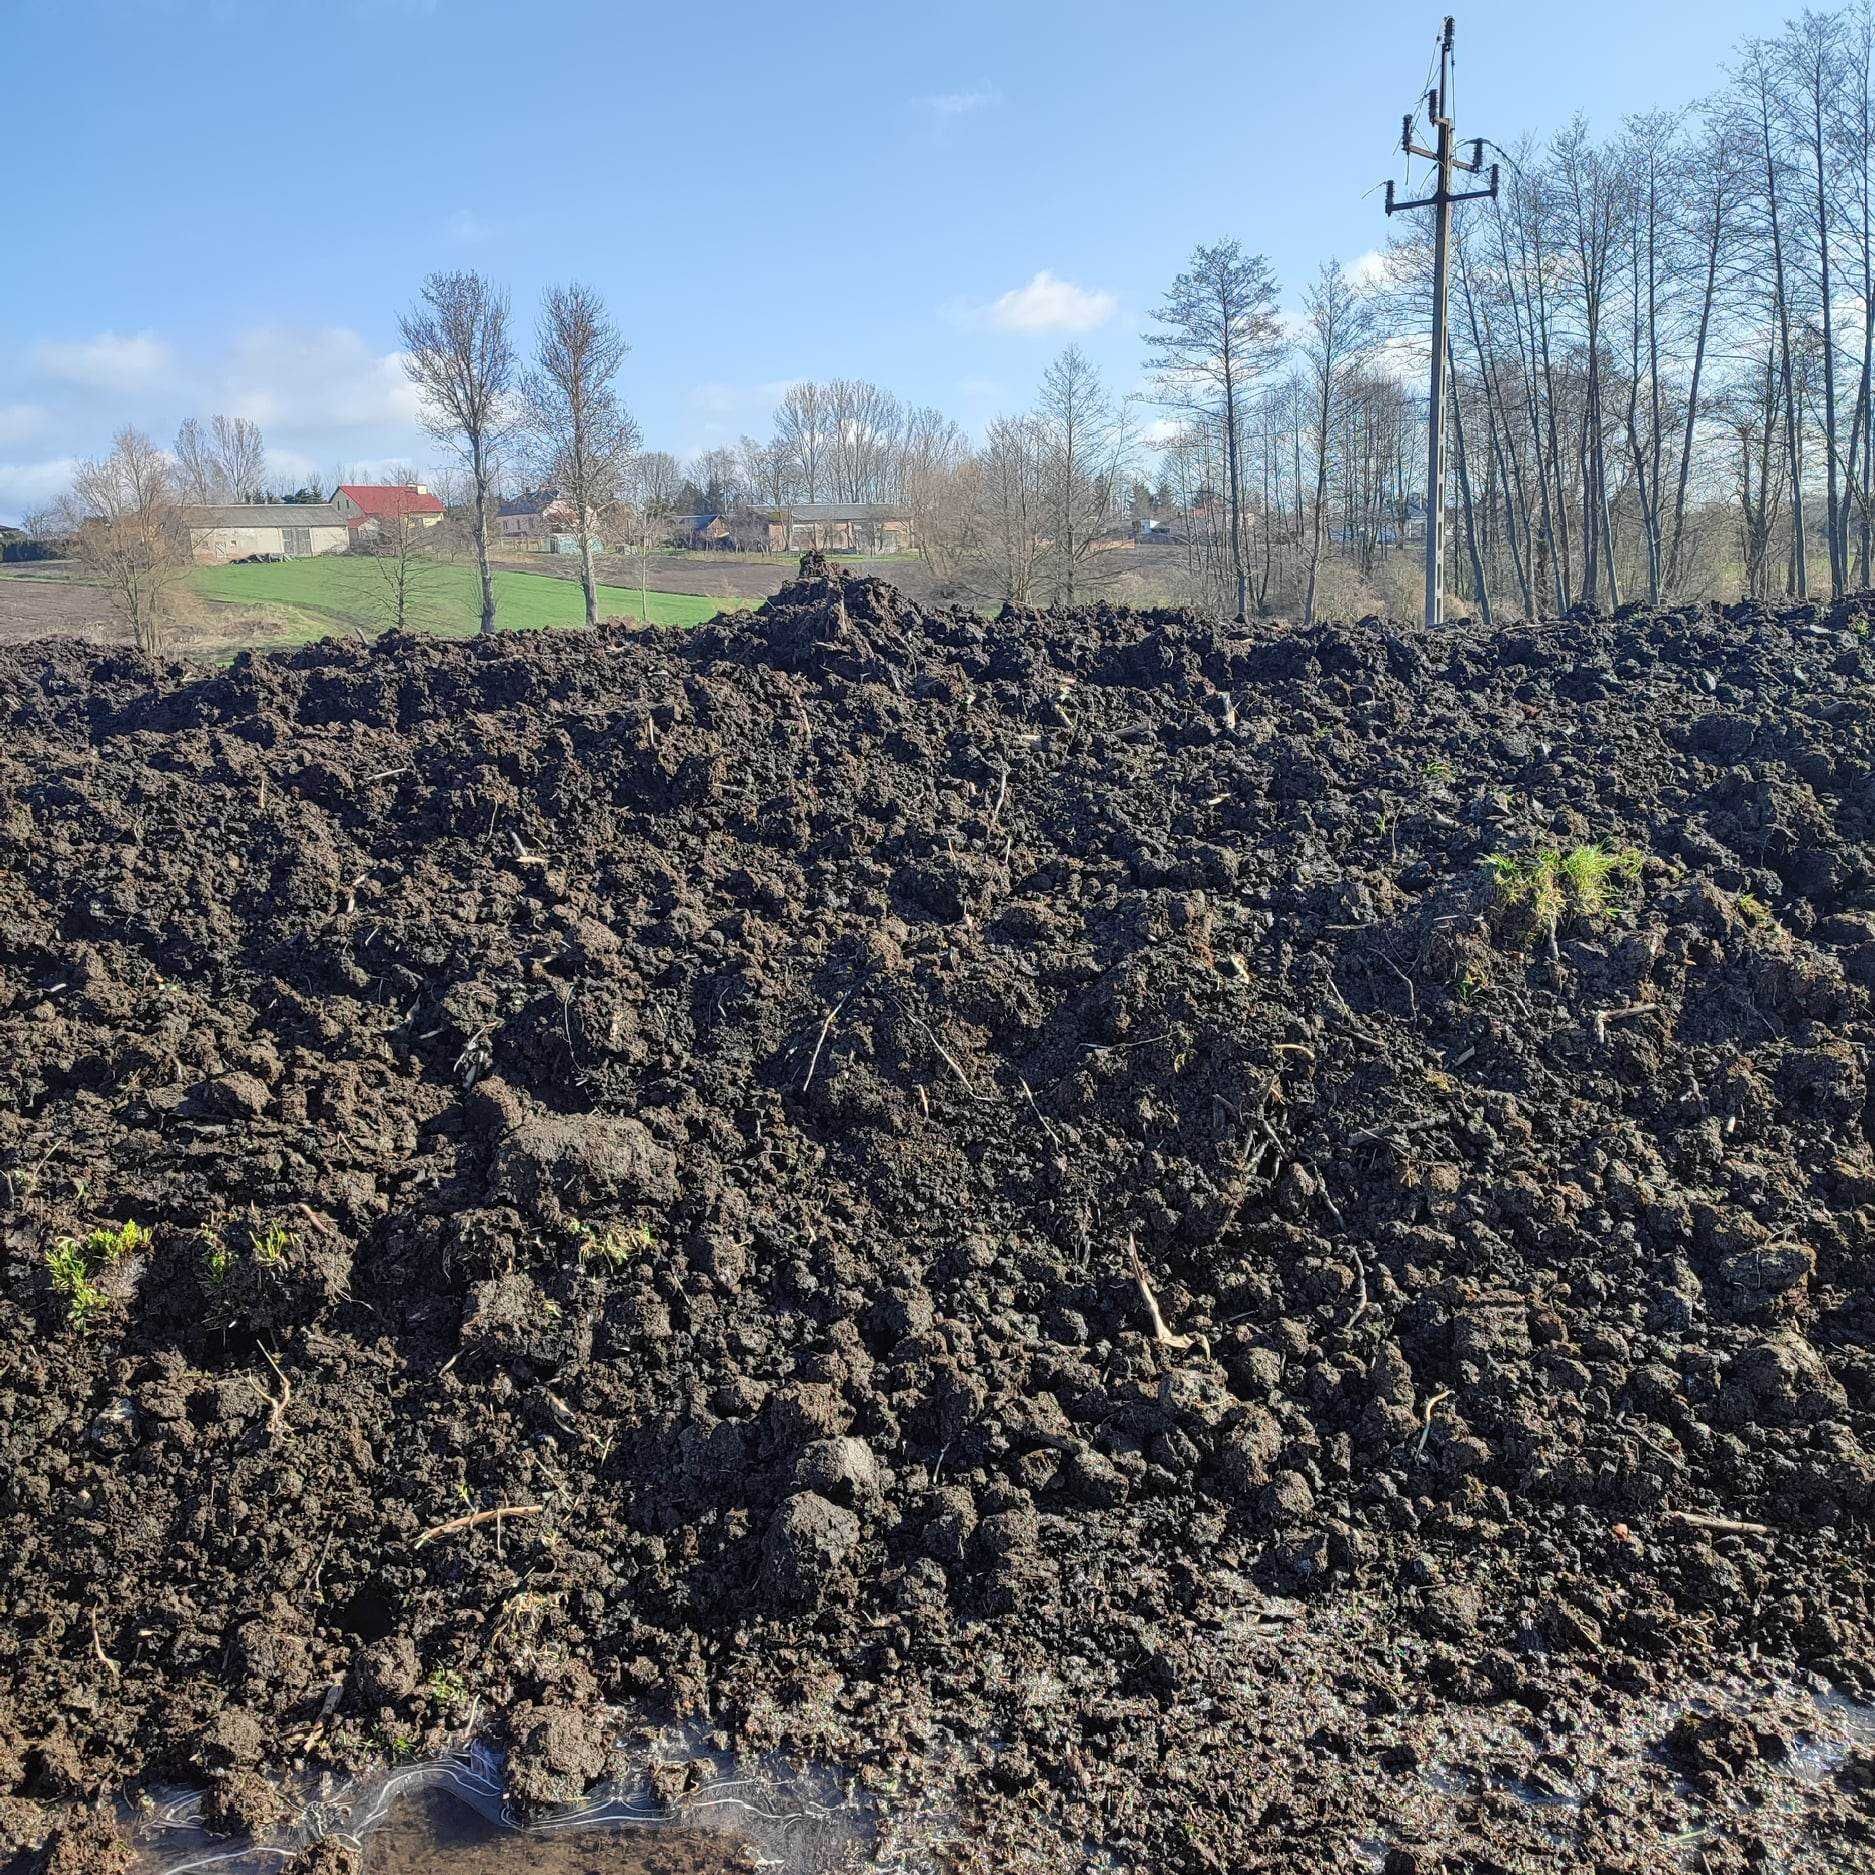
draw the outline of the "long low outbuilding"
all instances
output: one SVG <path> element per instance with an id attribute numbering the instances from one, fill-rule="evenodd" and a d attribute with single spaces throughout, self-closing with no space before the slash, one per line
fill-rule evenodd
<path id="1" fill-rule="evenodd" d="M 192 557 L 197 564 L 221 564 L 260 555 L 292 558 L 347 551 L 351 537 L 347 516 L 335 505 L 320 503 L 261 503 L 189 506 L 181 512 L 189 533 Z"/>

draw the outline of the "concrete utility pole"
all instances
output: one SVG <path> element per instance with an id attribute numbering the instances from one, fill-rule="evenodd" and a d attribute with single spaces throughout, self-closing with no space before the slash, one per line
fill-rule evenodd
<path id="1" fill-rule="evenodd" d="M 1425 622 L 1429 628 L 1443 619 L 1445 526 L 1445 427 L 1447 388 L 1451 213 L 1454 203 L 1496 197 L 1499 184 L 1498 165 L 1491 165 L 1489 188 L 1456 194 L 1451 190 L 1454 171 L 1477 174 L 1482 170 L 1483 139 L 1473 140 L 1471 162 L 1460 161 L 1454 154 L 1455 137 L 1451 109 L 1451 75 L 1455 21 L 1448 15 L 1442 27 L 1438 88 L 1427 96 L 1428 119 L 1436 131 L 1436 149 L 1427 151 L 1413 142 L 1414 116 L 1409 113 L 1403 121 L 1402 151 L 1438 165 L 1434 194 L 1413 201 L 1396 202 L 1393 181 L 1386 182 L 1387 215 L 1432 207 L 1435 211 L 1435 266 L 1430 378 L 1426 553 Z"/>

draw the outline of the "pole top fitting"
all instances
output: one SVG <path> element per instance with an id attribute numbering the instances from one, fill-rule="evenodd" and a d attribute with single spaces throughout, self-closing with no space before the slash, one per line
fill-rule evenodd
<path id="1" fill-rule="evenodd" d="M 1454 42 L 1455 21 L 1453 16 L 1446 16 L 1443 25 L 1442 43 L 1445 50 L 1451 50 Z"/>

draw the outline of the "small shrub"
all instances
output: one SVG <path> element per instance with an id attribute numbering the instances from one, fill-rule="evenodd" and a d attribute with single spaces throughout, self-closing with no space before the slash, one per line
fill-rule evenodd
<path id="1" fill-rule="evenodd" d="M 61 1238 L 45 1252 L 45 1262 L 51 1286 L 64 1302 L 69 1323 L 82 1329 L 105 1306 L 128 1295 L 142 1269 L 143 1257 L 153 1239 L 146 1227 L 128 1221 L 122 1224 L 99 1226 L 81 1239 Z"/>
<path id="2" fill-rule="evenodd" d="M 1639 878 L 1645 856 L 1633 848 L 1611 849 L 1597 842 L 1566 849 L 1548 848 L 1491 856 L 1486 862 L 1499 907 L 1533 931 L 1553 932 L 1564 916 L 1572 914 L 1592 919 L 1605 913 Z"/>

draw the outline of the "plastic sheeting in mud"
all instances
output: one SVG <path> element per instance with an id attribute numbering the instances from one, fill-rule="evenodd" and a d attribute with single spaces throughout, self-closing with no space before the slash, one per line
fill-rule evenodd
<path id="1" fill-rule="evenodd" d="M 531 1815 L 515 1804 L 507 1788 L 502 1753 L 479 1741 L 458 1752 L 299 1796 L 290 1821 L 256 1841 L 231 1841 L 205 1827 L 202 1792 L 151 1796 L 127 1826 L 141 1870 L 154 1875 L 277 1875 L 283 1867 L 335 1869 L 360 1864 L 371 1875 L 424 1875 L 424 1871 L 591 1871 L 593 1875 L 706 1875 L 755 1867 L 796 1875 L 860 1866 L 885 1867 L 870 1854 L 874 1833 L 866 1807 L 829 1775 L 802 1775 L 778 1766 L 740 1764 L 726 1757 L 672 1743 L 644 1771 L 598 1784 L 579 1802 Z"/>

